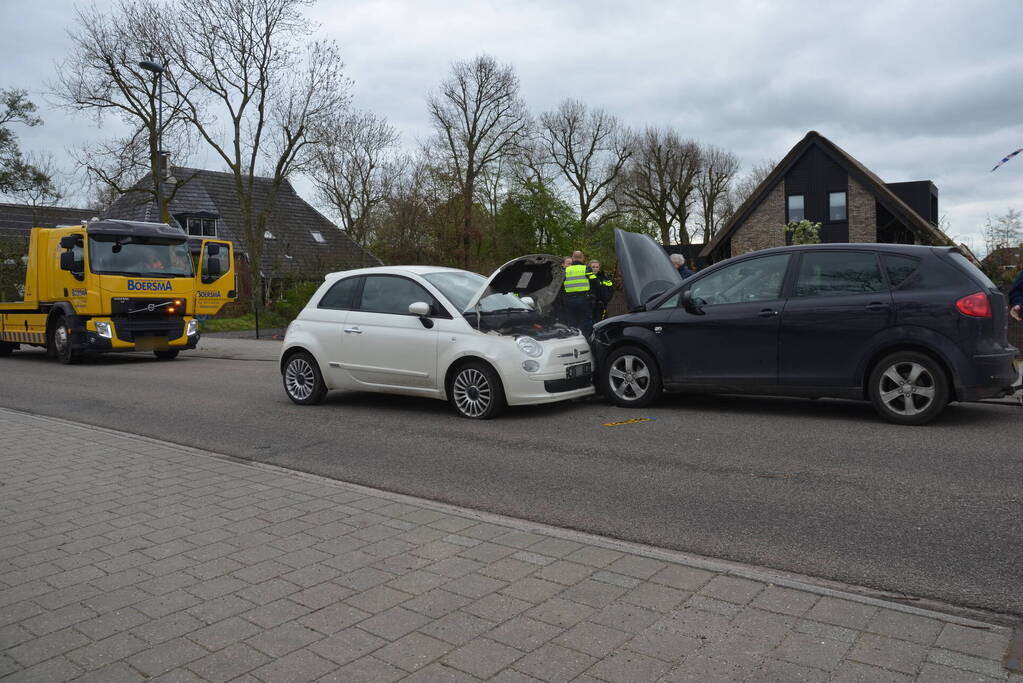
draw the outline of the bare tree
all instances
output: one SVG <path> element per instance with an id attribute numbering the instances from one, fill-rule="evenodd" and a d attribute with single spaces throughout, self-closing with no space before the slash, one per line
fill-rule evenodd
<path id="1" fill-rule="evenodd" d="M 264 236 L 280 190 L 290 176 L 309 161 L 309 148 L 322 142 L 316 133 L 326 129 L 324 122 L 348 106 L 350 81 L 342 75 L 343 66 L 337 46 L 329 41 L 306 42 L 313 27 L 300 11 L 310 3 L 306 0 L 191 0 L 179 3 L 171 28 L 162 36 L 175 67 L 168 81 L 180 101 L 183 117 L 232 174 L 240 212 L 243 246 L 251 265 L 252 292 L 261 292 Z M 269 178 L 269 190 L 255 191 L 257 173 Z"/>
<path id="2" fill-rule="evenodd" d="M 76 9 L 74 23 L 67 33 L 73 47 L 68 58 L 59 66 L 53 89 L 65 108 L 94 114 L 99 121 L 113 116 L 129 126 L 127 136 L 90 145 L 77 153 L 77 162 L 88 174 L 91 185 L 105 185 L 119 195 L 126 192 L 148 172 L 152 185 L 141 191 L 146 198 L 160 196 L 159 183 L 166 174 L 160 147 L 175 149 L 178 158 L 186 158 L 192 150 L 191 132 L 183 113 L 184 99 L 194 94 L 164 89 L 161 113 L 157 76 L 138 65 L 141 60 L 152 61 L 171 69 L 170 56 L 159 31 L 175 32 L 171 6 L 151 0 L 120 0 L 110 12 L 94 7 Z M 168 206 L 178 185 L 163 184 L 164 190 L 159 209 L 162 221 L 169 220 Z"/>
<path id="3" fill-rule="evenodd" d="M 668 246 L 675 238 L 681 245 L 690 243 L 688 223 L 694 202 L 694 191 L 701 168 L 701 150 L 694 140 L 684 140 L 673 130 L 647 127 L 636 140 L 635 153 L 627 169 L 623 192 L 624 200 L 629 208 L 633 209 L 658 228 L 662 245 Z"/>
<path id="4" fill-rule="evenodd" d="M 620 174 L 631 153 L 630 136 L 618 118 L 600 109 L 589 110 L 583 102 L 566 98 L 556 110 L 544 113 L 540 118 L 540 134 L 551 158 L 574 191 L 578 201 L 580 225 L 585 239 L 589 242 L 600 226 L 615 216 L 616 208 L 612 200 Z"/>
<path id="5" fill-rule="evenodd" d="M 29 99 L 26 91 L 16 89 L 0 90 L 0 193 L 21 202 L 27 202 L 35 206 L 45 202 L 54 202 L 63 196 L 63 190 L 57 184 L 55 167 L 51 158 L 23 154 L 16 136 L 9 126 L 16 123 L 30 127 L 42 125 L 42 120 L 35 115 L 36 107 Z"/>
<path id="6" fill-rule="evenodd" d="M 778 162 L 764 161 L 755 165 L 735 182 L 729 195 L 729 214 L 734 213 L 755 191 L 774 169 Z"/>
<path id="7" fill-rule="evenodd" d="M 473 222 L 473 206 L 480 176 L 513 151 L 528 127 L 529 117 L 524 103 L 519 96 L 519 81 L 512 65 L 499 65 L 492 56 L 483 54 L 470 61 L 453 63 L 451 74 L 428 99 L 428 108 L 434 129 L 434 144 L 443 154 L 445 169 L 461 197 L 462 207 L 459 253 L 462 264 L 467 266 L 474 247 L 480 244 L 482 238 Z"/>
<path id="8" fill-rule="evenodd" d="M 702 162 L 696 184 L 702 221 L 703 243 L 708 244 L 729 213 L 728 208 L 728 193 L 739 166 L 738 158 L 732 152 L 713 146 L 707 146 L 702 153 Z"/>
<path id="9" fill-rule="evenodd" d="M 989 253 L 997 249 L 1018 246 L 1023 238 L 1023 214 L 1018 210 L 1009 208 L 1005 214 L 993 217 L 988 215 L 983 233 L 986 247 Z"/>
<path id="10" fill-rule="evenodd" d="M 385 119 L 369 112 L 355 112 L 350 115 L 334 117 L 327 124 L 328 128 L 318 134 L 324 142 L 313 151 L 310 175 L 322 201 L 340 216 L 342 225 L 352 239 L 365 250 L 372 237 L 372 214 L 391 194 L 394 184 L 402 173 L 407 160 L 396 152 L 400 134 Z"/>

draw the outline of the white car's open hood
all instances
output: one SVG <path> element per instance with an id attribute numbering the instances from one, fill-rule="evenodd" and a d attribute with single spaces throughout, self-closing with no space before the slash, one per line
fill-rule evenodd
<path id="1" fill-rule="evenodd" d="M 563 257 L 545 254 L 533 254 L 516 258 L 499 267 L 490 277 L 486 283 L 470 300 L 464 312 L 472 312 L 482 297 L 497 293 L 511 293 L 521 296 L 529 296 L 533 298 L 537 309 L 541 311 L 549 310 L 562 287 L 564 279 Z"/>

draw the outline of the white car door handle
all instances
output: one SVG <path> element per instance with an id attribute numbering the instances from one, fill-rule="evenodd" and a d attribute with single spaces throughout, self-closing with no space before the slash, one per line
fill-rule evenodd
<path id="1" fill-rule="evenodd" d="M 358 334 L 362 334 L 362 332 L 359 328 L 355 327 L 351 327 L 353 328 L 344 328 L 344 332 L 347 333 Z"/>

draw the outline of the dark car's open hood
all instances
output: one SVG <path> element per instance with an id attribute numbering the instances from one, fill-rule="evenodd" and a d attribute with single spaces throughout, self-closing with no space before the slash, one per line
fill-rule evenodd
<path id="1" fill-rule="evenodd" d="M 563 284 L 564 272 L 560 267 L 563 261 L 561 257 L 544 254 L 532 254 L 513 259 L 500 267 L 491 275 L 487 282 L 468 303 L 465 312 L 472 311 L 480 299 L 493 293 L 511 293 L 521 296 L 529 296 L 533 298 L 539 310 L 547 311 L 553 303 Z"/>
<path id="2" fill-rule="evenodd" d="M 656 295 L 673 289 L 682 283 L 682 279 L 662 247 L 647 235 L 615 229 L 615 244 L 619 269 L 622 275 L 627 305 L 630 311 L 644 304 Z"/>

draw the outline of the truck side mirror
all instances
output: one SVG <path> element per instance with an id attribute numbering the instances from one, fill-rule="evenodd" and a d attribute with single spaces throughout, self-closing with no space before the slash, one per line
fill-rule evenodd
<path id="1" fill-rule="evenodd" d="M 72 249 L 78 245 L 78 237 L 74 235 L 66 235 L 60 238 L 59 244 L 61 248 L 68 250 Z"/>
<path id="2" fill-rule="evenodd" d="M 211 256 L 215 256 L 219 255 L 220 251 L 220 245 L 213 243 L 207 245 L 207 253 Z"/>
<path id="3" fill-rule="evenodd" d="M 78 276 L 84 273 L 84 260 L 76 260 L 74 252 L 70 251 L 65 251 L 60 254 L 60 266 L 61 270 L 69 271 L 79 279 L 83 278 Z"/>

